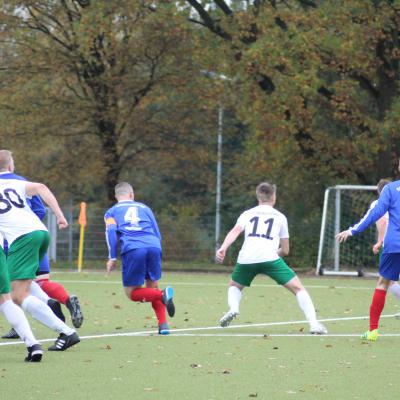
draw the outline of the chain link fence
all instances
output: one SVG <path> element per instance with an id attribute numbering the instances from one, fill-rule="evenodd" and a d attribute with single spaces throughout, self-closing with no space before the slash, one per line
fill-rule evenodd
<path id="1" fill-rule="evenodd" d="M 213 260 L 215 251 L 214 236 L 214 219 L 207 217 L 174 216 L 167 214 L 159 214 L 157 220 L 162 235 L 163 259 L 167 261 L 186 261 L 197 262 Z M 78 223 L 79 207 L 63 207 L 65 216 L 69 223 L 69 227 L 64 230 L 58 230 L 55 217 L 51 210 L 48 210 L 45 222 L 49 230 L 51 241 L 49 248 L 49 256 L 54 261 L 66 261 L 70 262 L 78 258 L 80 227 Z M 87 206 L 87 225 L 85 229 L 84 244 L 84 260 L 104 260 L 109 256 L 105 238 L 104 209 Z"/>

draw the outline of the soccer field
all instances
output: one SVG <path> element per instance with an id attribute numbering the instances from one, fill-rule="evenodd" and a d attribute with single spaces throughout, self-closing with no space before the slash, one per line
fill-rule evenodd
<path id="1" fill-rule="evenodd" d="M 360 279 L 302 278 L 312 297 L 320 318 L 330 331 L 328 336 L 313 336 L 308 334 L 308 325 L 297 305 L 295 297 L 266 278 L 258 277 L 251 288 L 245 290 L 241 306 L 241 316 L 227 329 L 217 327 L 218 320 L 226 310 L 226 291 L 229 274 L 200 274 L 166 273 L 161 282 L 162 287 L 170 283 L 175 289 L 176 316 L 171 321 L 172 333 L 168 336 L 156 335 L 156 322 L 150 305 L 133 303 L 124 297 L 118 272 L 108 277 L 101 273 L 53 273 L 53 279 L 62 282 L 69 291 L 79 296 L 85 316 L 84 324 L 80 330 L 81 343 L 63 353 L 45 352 L 42 364 L 24 363 L 25 347 L 18 342 L 0 339 L 1 364 L 0 368 L 1 398 L 34 400 L 53 399 L 189 399 L 194 400 L 257 399 L 393 399 L 398 397 L 400 387 L 399 370 L 400 321 L 392 316 L 400 310 L 400 304 L 389 294 L 380 327 L 381 335 L 376 343 L 361 342 L 359 335 L 368 328 L 367 316 L 375 280 Z M 33 321 L 32 326 L 38 338 L 42 339 L 46 349 L 57 335 Z M 1 333 L 9 329 L 2 316 L 0 322 Z"/>

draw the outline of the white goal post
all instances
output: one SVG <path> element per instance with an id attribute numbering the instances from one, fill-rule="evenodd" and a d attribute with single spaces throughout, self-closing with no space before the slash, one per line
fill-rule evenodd
<path id="1" fill-rule="evenodd" d="M 361 218 L 368 210 L 372 201 L 378 198 L 376 186 L 350 185 L 338 185 L 327 188 L 325 192 L 320 234 L 316 272 L 317 275 L 337 275 L 360 276 L 364 276 L 364 270 L 370 268 L 377 268 L 377 257 L 372 254 L 372 246 L 376 238 L 376 231 L 375 226 L 372 226 L 362 233 L 341 244 L 335 239 L 335 235 L 341 231 L 358 222 Z"/>

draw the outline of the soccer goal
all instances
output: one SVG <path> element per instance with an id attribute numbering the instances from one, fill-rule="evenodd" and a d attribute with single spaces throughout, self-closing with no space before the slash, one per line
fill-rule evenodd
<path id="1" fill-rule="evenodd" d="M 338 275 L 363 276 L 365 271 L 369 269 L 377 269 L 378 263 L 377 257 L 372 252 L 372 247 L 376 240 L 376 227 L 372 225 L 362 233 L 353 237 L 341 244 L 335 239 L 335 235 L 341 231 L 346 229 L 359 221 L 369 208 L 372 201 L 377 198 L 377 186 L 337 185 L 326 189 L 324 199 L 316 273 L 318 275 Z"/>

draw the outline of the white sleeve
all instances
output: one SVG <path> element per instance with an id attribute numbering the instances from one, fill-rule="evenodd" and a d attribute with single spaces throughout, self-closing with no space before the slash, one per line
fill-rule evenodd
<path id="1" fill-rule="evenodd" d="M 246 217 L 246 213 L 242 213 L 237 220 L 236 225 L 238 225 L 242 227 L 244 230 L 245 228 L 245 226 L 247 222 L 248 222 Z"/>
<path id="2" fill-rule="evenodd" d="M 289 238 L 289 234 L 287 218 L 284 216 L 282 216 L 281 222 L 281 226 L 279 234 L 279 237 L 283 239 L 284 238 Z"/>

